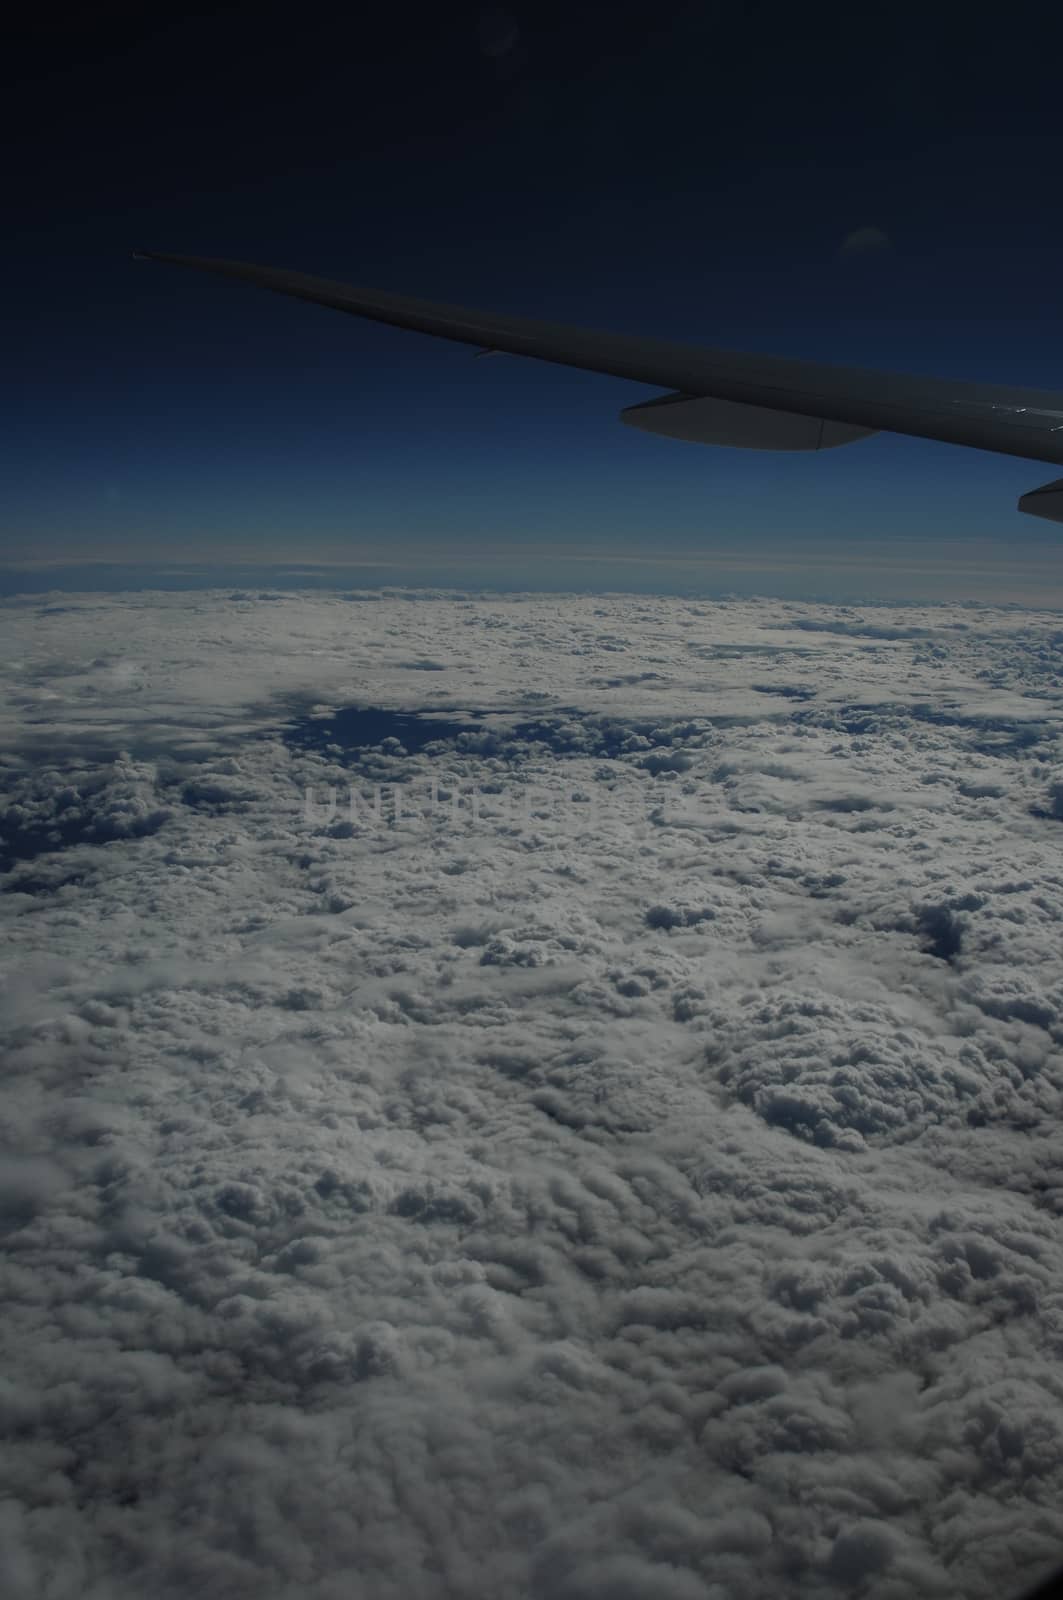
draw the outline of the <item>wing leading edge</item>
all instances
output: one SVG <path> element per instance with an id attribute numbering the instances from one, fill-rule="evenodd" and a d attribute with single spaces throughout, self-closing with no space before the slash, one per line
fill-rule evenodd
<path id="1" fill-rule="evenodd" d="M 458 342 L 664 387 L 673 392 L 621 412 L 624 422 L 672 437 L 766 449 L 819 449 L 842 444 L 878 431 L 901 433 L 1028 459 L 1063 464 L 1063 394 L 988 384 L 942 380 L 725 351 L 486 312 L 347 285 L 303 274 L 235 261 L 139 251 L 136 256 L 221 275 L 353 315 Z M 1063 496 L 1056 482 L 1022 496 L 1019 509 L 1063 521 Z"/>

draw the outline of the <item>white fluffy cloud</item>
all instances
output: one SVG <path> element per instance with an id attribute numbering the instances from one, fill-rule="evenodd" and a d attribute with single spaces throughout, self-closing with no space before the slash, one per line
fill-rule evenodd
<path id="1" fill-rule="evenodd" d="M 5 983 L 0 998 L 4 1083 L 0 1575 L 15 1600 L 211 1595 L 415 1600 L 505 1594 L 537 1600 L 721 1600 L 728 1594 L 897 1597 L 1013 1592 L 1063 1556 L 1063 1173 L 1057 1148 L 1063 1072 L 1061 619 L 1007 608 L 837 608 L 761 602 L 390 595 L 365 606 L 337 596 L 157 595 L 6 603 L 1 736 Z M 389 734 L 358 751 L 349 706 L 438 715 L 440 740 Z"/>

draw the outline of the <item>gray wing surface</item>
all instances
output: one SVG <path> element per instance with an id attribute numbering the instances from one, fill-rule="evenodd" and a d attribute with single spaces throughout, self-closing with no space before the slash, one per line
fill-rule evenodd
<path id="1" fill-rule="evenodd" d="M 818 449 L 843 444 L 877 431 L 900 433 L 1035 460 L 1063 464 L 1063 393 L 922 377 L 720 350 L 487 312 L 343 284 L 304 274 L 235 261 L 140 251 L 137 256 L 227 277 L 357 316 L 441 338 L 667 388 L 671 392 L 623 411 L 621 419 L 634 426 L 675 438 L 767 449 Z M 1022 509 L 1063 521 L 1058 484 L 1023 496 Z"/>

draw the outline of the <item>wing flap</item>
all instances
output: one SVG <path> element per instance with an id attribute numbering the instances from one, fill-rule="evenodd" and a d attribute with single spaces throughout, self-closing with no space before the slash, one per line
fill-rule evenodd
<path id="1" fill-rule="evenodd" d="M 630 426 L 670 438 L 706 444 L 779 451 L 811 451 L 837 447 L 872 435 L 875 430 L 791 412 L 729 401 L 678 394 L 664 396 L 621 410 L 620 420 Z"/>

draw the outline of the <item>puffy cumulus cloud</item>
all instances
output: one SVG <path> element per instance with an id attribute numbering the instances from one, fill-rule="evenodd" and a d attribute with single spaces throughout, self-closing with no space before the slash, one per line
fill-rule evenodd
<path id="1" fill-rule="evenodd" d="M 1063 1265 L 1061 867 L 1058 787 L 1061 683 L 1059 619 L 1010 609 L 854 608 L 602 598 L 280 595 L 140 595 L 7 604 L 0 745 L 4 815 L 2 1050 L 6 1117 L 0 1159 L 3 1320 L 0 1574 L 12 1597 L 247 1595 L 416 1600 L 498 1593 L 538 1600 L 718 1600 L 728 1594 L 895 1597 L 1015 1593 L 1063 1554 Z"/>
<path id="2" fill-rule="evenodd" d="M 767 1121 L 815 1143 L 859 1150 L 867 1137 L 902 1139 L 923 1134 L 929 1125 L 962 1111 L 998 1076 L 979 1051 L 960 1039 L 934 1037 L 904 1024 L 904 1019 L 888 1007 L 807 997 L 782 992 L 752 1008 L 741 1007 L 731 1024 L 741 1043 L 731 1052 L 723 1043 L 727 1028 L 721 1029 L 709 1052 L 721 1082 Z"/>
<path id="3" fill-rule="evenodd" d="M 48 766 L 7 772 L 0 821 L 0 865 L 6 870 L 17 860 L 55 852 L 78 842 L 98 843 L 155 833 L 172 815 L 159 788 L 155 766 L 134 761 L 121 751 L 107 766 L 72 770 Z"/>

